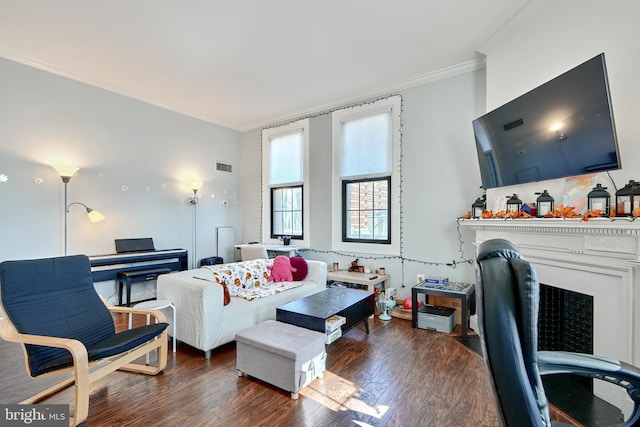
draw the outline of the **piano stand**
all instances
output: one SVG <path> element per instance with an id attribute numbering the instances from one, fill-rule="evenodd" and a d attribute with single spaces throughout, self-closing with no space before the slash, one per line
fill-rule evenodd
<path id="1" fill-rule="evenodd" d="M 123 285 L 126 285 L 126 306 L 130 308 L 131 302 L 131 284 L 134 283 L 144 282 L 152 280 L 156 280 L 159 275 L 172 272 L 170 268 L 154 268 L 150 269 L 131 271 L 123 271 L 117 273 L 118 287 L 118 304 L 122 306 L 122 297 Z"/>

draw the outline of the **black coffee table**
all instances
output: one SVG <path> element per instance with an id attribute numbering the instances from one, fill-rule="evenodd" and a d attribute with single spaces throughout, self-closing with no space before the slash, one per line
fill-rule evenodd
<path id="1" fill-rule="evenodd" d="M 369 333 L 368 318 L 374 314 L 375 304 L 375 298 L 374 293 L 363 290 L 336 287 L 327 289 L 317 293 L 276 308 L 276 320 L 324 333 L 326 319 L 334 315 L 345 317 L 347 322 L 341 327 L 343 334 L 347 332 L 360 322 L 364 322 L 367 334 Z"/>

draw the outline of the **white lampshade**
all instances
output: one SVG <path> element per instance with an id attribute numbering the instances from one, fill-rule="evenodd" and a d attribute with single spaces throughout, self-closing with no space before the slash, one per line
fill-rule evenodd
<path id="1" fill-rule="evenodd" d="M 101 213 L 90 208 L 87 208 L 87 213 L 90 221 L 94 223 L 103 221 L 106 217 Z"/>
<path id="2" fill-rule="evenodd" d="M 52 165 L 52 166 L 57 172 L 61 178 L 71 178 L 79 169 L 80 168 L 76 167 L 65 165 Z"/>

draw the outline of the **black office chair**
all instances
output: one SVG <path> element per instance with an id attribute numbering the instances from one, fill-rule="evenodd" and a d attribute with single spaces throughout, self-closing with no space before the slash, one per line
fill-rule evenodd
<path id="1" fill-rule="evenodd" d="M 550 374 L 571 374 L 604 380 L 625 388 L 634 403 L 633 412 L 622 425 L 631 426 L 640 425 L 640 369 L 620 361 L 587 354 L 553 351 L 538 351 L 538 336 L 539 284 L 537 274 L 532 265 L 521 256 L 516 246 L 506 240 L 496 239 L 484 242 L 478 247 L 476 255 L 476 287 L 478 323 L 484 358 L 489 372 L 498 406 L 498 413 L 504 426 L 552 426 L 548 403 L 540 376 Z"/>

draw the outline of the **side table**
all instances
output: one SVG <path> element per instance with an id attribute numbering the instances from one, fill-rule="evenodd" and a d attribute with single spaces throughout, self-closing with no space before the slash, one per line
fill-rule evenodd
<path id="1" fill-rule="evenodd" d="M 475 285 L 473 284 L 450 282 L 446 284 L 436 284 L 421 282 L 412 287 L 412 327 L 417 328 L 418 293 L 426 295 L 426 303 L 428 303 L 429 295 L 440 296 L 452 298 L 457 298 L 461 300 L 461 323 L 462 331 L 461 338 L 466 339 L 468 335 L 468 331 L 470 314 L 475 314 Z"/>
<path id="2" fill-rule="evenodd" d="M 390 277 L 388 274 L 382 275 L 375 273 L 365 273 L 351 272 L 344 270 L 329 270 L 327 274 L 327 280 L 341 282 L 356 284 L 366 286 L 366 288 L 369 292 L 373 292 L 376 284 L 382 283 L 382 290 L 388 288 L 390 283 Z"/>
<path id="3" fill-rule="evenodd" d="M 176 353 L 176 310 L 175 306 L 171 301 L 165 300 L 148 300 L 150 301 L 141 302 L 135 305 L 134 304 L 134 308 L 151 309 L 160 310 L 167 308 L 171 308 L 173 312 L 173 319 L 172 326 L 173 332 L 172 336 L 173 342 L 172 341 L 173 352 Z M 129 313 L 129 327 L 131 330 L 132 324 L 132 317 Z M 150 322 L 150 317 L 151 316 L 147 315 L 147 326 Z M 147 353 L 147 365 L 149 362 L 149 356 Z"/>

